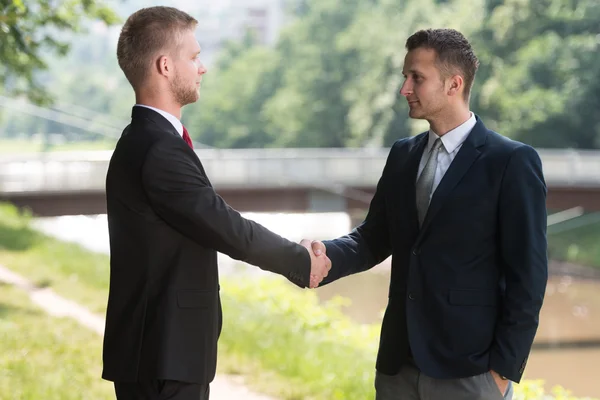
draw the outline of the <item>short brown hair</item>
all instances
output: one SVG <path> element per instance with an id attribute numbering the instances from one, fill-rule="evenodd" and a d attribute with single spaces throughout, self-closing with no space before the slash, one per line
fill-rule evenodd
<path id="1" fill-rule="evenodd" d="M 194 29 L 198 23 L 196 19 L 184 12 L 172 7 L 157 6 L 138 10 L 129 17 L 122 28 L 118 41 L 117 50 L 117 57 L 119 65 L 134 89 L 146 79 L 153 59 L 162 51 L 178 47 L 180 35 L 188 29 Z"/>
<path id="2" fill-rule="evenodd" d="M 429 29 L 418 31 L 409 37 L 406 42 L 406 48 L 408 52 L 418 48 L 425 48 L 434 50 L 436 52 L 438 65 L 443 77 L 446 78 L 460 71 L 464 79 L 464 88 L 465 100 L 468 101 L 476 72 L 479 66 L 479 62 L 468 40 L 458 31 L 451 29 Z"/>

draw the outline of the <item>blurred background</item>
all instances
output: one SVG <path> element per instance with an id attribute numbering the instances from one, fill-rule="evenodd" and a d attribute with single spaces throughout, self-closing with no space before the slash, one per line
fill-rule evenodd
<path id="1" fill-rule="evenodd" d="M 594 0 L 186 0 L 157 2 L 152 0 L 88 1 L 10 0 L 1 4 L 0 30 L 0 265 L 33 281 L 34 287 L 24 290 L 0 283 L 0 399 L 110 399 L 108 384 L 100 381 L 100 336 L 75 323 L 47 315 L 24 294 L 47 288 L 103 316 L 108 285 L 108 242 L 104 198 L 104 181 L 111 152 L 130 116 L 134 95 L 118 66 L 115 53 L 118 34 L 125 17 L 143 6 L 168 5 L 183 9 L 199 20 L 197 36 L 207 70 L 198 102 L 184 108 L 182 120 L 192 135 L 198 153 L 219 195 L 245 215 L 295 242 L 303 238 L 326 239 L 343 235 L 363 220 L 392 142 L 427 130 L 427 123 L 408 119 L 408 107 L 399 92 L 406 37 L 422 27 L 458 28 L 471 41 L 481 62 L 470 105 L 489 128 L 535 147 L 541 155 L 548 188 L 550 276 L 536 340 L 518 396 L 523 399 L 577 398 L 600 397 L 597 375 L 600 356 L 600 1 Z M 370 271 L 304 294 L 283 282 L 285 290 L 267 291 L 267 298 L 278 300 L 266 310 L 264 297 L 248 298 L 240 276 L 268 280 L 267 274 L 221 255 L 221 280 L 233 282 L 229 294 L 223 292 L 225 319 L 219 374 L 242 376 L 246 385 L 279 399 L 372 399 L 372 379 L 382 313 L 387 302 L 390 259 Z M 301 338 L 324 329 L 329 338 L 309 362 L 301 350 L 294 362 L 280 357 Z M 267 329 L 250 321 L 268 322 L 281 317 L 282 327 L 273 327 L 271 344 L 240 343 L 242 338 Z M 310 367 L 329 369 L 337 362 L 356 367 L 343 378 L 286 367 L 315 361 Z M 277 342 L 292 330 L 286 318 L 299 310 L 292 321 L 304 321 L 293 329 L 298 338 Z M 298 305 L 296 311 L 281 310 L 287 290 Z M 247 394 L 214 398 L 251 398 Z M 320 324 L 309 321 L 318 315 Z M 345 347 L 330 347 L 343 341 Z"/>

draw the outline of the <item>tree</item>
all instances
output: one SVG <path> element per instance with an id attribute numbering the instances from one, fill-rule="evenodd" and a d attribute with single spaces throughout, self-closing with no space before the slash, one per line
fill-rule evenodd
<path id="1" fill-rule="evenodd" d="M 278 56 L 272 49 L 256 46 L 240 53 L 233 58 L 226 56 L 221 58 L 219 64 L 228 66 L 222 70 L 218 67 L 204 76 L 200 100 L 196 104 L 187 106 L 184 110 L 183 120 L 196 140 L 210 146 L 230 148 L 265 147 L 273 143 L 274 139 L 269 136 L 262 112 L 264 104 L 273 94 L 280 81 L 279 74 L 280 70 Z"/>
<path id="2" fill-rule="evenodd" d="M 350 105 L 343 95 L 343 89 L 356 73 L 355 66 L 358 61 L 358 54 L 352 49 L 344 49 L 339 46 L 337 39 L 351 24 L 356 16 L 363 8 L 361 0 L 321 0 L 305 2 L 307 14 L 283 31 L 277 48 L 282 64 L 282 84 L 265 105 L 264 112 L 269 130 L 275 140 L 274 145 L 284 147 L 342 147 L 349 144 L 351 133 L 347 121 Z"/>
<path id="3" fill-rule="evenodd" d="M 191 125 L 197 126 L 197 138 L 204 143 L 238 147 L 242 146 L 257 147 L 269 146 L 284 147 L 343 147 L 350 137 L 346 117 L 349 106 L 342 96 L 343 87 L 355 72 L 353 66 L 356 62 L 356 55 L 349 51 L 340 51 L 337 47 L 335 37 L 351 23 L 361 1 L 321 0 L 307 2 L 308 14 L 300 17 L 284 31 L 275 49 L 252 47 L 237 53 L 237 59 L 221 60 L 215 71 L 208 74 L 199 105 L 186 113 Z"/>
<path id="4" fill-rule="evenodd" d="M 501 3 L 495 2 L 489 12 L 489 16 L 479 37 L 485 39 L 481 47 L 489 69 L 476 106 L 492 127 L 517 139 L 538 147 L 600 148 L 600 44 L 600 24 L 600 3 L 596 0 L 505 0 Z"/>
<path id="5" fill-rule="evenodd" d="M 467 33 L 476 32 L 480 27 L 476 19 L 462 11 L 471 7 L 484 14 L 484 0 L 449 0 L 440 4 L 435 0 L 428 0 L 400 2 L 393 0 L 298 0 L 290 2 L 295 8 L 295 20 L 282 33 L 276 47 L 262 58 L 252 57 L 237 48 L 238 59 L 228 57 L 228 61 L 219 65 L 219 73 L 207 78 L 207 84 L 196 117 L 190 115 L 191 124 L 196 119 L 199 136 L 204 142 L 236 145 L 295 147 L 355 147 L 388 145 L 399 138 L 409 136 L 423 129 L 423 124 L 409 120 L 406 102 L 398 93 L 403 80 L 401 71 L 405 55 L 404 42 L 409 35 L 419 28 L 433 26 L 468 26 Z M 254 96 L 251 88 L 259 89 L 260 95 Z"/>
<path id="6" fill-rule="evenodd" d="M 0 0 L 4 12 L 0 16 L 0 58 L 3 62 L 0 66 L 0 85 L 8 95 L 26 95 L 33 101 L 39 103 L 48 103 L 50 98 L 46 91 L 36 79 L 36 73 L 45 69 L 47 65 L 44 59 L 54 55 L 63 56 L 69 51 L 69 45 L 61 37 L 61 33 L 65 31 L 81 32 L 84 20 L 88 18 L 96 19 L 108 24 L 112 24 L 118 21 L 116 14 L 98 0 L 65 0 L 58 2 L 47 0 Z"/>

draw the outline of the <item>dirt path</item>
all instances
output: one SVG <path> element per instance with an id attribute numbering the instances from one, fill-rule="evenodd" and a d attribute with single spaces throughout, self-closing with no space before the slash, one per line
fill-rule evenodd
<path id="1" fill-rule="evenodd" d="M 1 265 L 0 266 L 0 281 L 17 287 L 27 292 L 34 303 L 51 315 L 59 317 L 69 317 L 77 321 L 83 326 L 101 335 L 104 333 L 104 319 L 101 317 L 92 313 L 84 307 L 78 304 L 59 296 L 49 288 L 37 288 L 31 282 Z M 234 377 L 219 374 L 211 384 L 211 400 L 275 400 L 275 399 L 261 395 L 252 392 Z"/>

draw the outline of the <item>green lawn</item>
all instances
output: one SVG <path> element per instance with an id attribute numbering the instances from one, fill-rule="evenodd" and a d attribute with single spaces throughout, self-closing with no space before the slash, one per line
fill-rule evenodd
<path id="1" fill-rule="evenodd" d="M 4 206 L 0 208 L 0 262 L 31 280 L 39 286 L 50 286 L 57 292 L 87 307 L 94 312 L 103 313 L 106 307 L 106 295 L 109 283 L 108 268 L 109 256 L 90 252 L 75 244 L 63 242 L 48 237 L 29 227 L 28 218 L 19 215 L 14 207 Z"/>
<path id="2" fill-rule="evenodd" d="M 83 328 L 72 320 L 48 316 L 45 312 L 30 302 L 28 295 L 22 290 L 2 285 L 0 289 L 0 400 L 53 400 L 114 399 L 114 390 L 111 383 L 100 379 L 101 369 L 101 337 L 95 333 Z"/>

